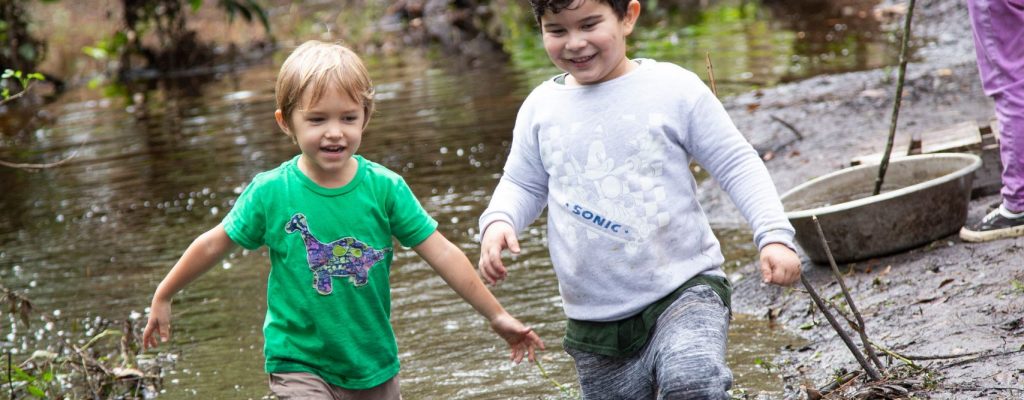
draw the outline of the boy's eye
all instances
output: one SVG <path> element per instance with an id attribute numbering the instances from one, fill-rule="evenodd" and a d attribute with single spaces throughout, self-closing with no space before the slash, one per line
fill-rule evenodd
<path id="1" fill-rule="evenodd" d="M 312 123 L 319 123 L 324 121 L 324 118 L 320 117 L 310 117 L 306 120 Z"/>
<path id="2" fill-rule="evenodd" d="M 593 29 L 597 24 L 598 23 L 588 23 L 583 25 L 582 24 L 582 29 L 587 30 Z"/>
<path id="3" fill-rule="evenodd" d="M 561 28 L 550 28 L 545 31 L 549 34 L 554 35 L 556 36 L 562 34 L 566 31 L 565 30 Z"/>

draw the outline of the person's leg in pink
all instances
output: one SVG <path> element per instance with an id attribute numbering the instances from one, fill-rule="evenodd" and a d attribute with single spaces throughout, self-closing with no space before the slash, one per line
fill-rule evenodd
<path id="1" fill-rule="evenodd" d="M 1024 236 L 1024 0 L 967 0 L 975 42 L 979 72 L 985 93 L 994 99 L 996 116 L 1001 126 L 1000 156 L 1003 167 L 1002 176 L 1002 204 L 979 221 L 964 227 L 959 235 L 966 241 L 985 241 L 1011 237 Z"/>

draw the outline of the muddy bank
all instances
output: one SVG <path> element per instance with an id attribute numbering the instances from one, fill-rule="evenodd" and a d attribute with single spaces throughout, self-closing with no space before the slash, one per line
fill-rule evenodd
<path id="1" fill-rule="evenodd" d="M 900 353 L 918 356 L 943 356 L 985 352 L 986 357 L 971 356 L 917 361 L 933 373 L 919 376 L 918 396 L 936 398 L 1024 398 L 1024 295 L 1024 237 L 981 244 L 964 243 L 955 234 L 911 251 L 840 267 L 866 319 L 872 339 Z M 725 104 L 739 127 L 763 154 L 772 153 L 766 163 L 781 193 L 812 178 L 842 168 L 855 156 L 883 150 L 891 114 L 896 68 L 821 77 L 726 99 Z M 993 117 L 992 103 L 980 90 L 966 5 L 958 0 L 932 0 L 918 2 L 913 27 L 918 49 L 907 70 L 907 78 L 896 144 L 906 143 L 912 133 L 938 129 L 969 120 L 986 126 Z M 754 264 L 743 267 L 733 300 L 736 311 L 774 318 L 782 326 L 808 339 L 806 347 L 785 350 L 776 362 L 786 382 L 787 398 L 805 398 L 799 386 L 820 387 L 827 383 L 838 369 L 857 370 L 858 364 L 802 289 L 783 289 L 760 284 Z M 714 182 L 704 182 L 702 203 L 713 222 L 721 227 L 745 224 L 735 208 Z M 840 292 L 826 267 L 814 265 L 805 259 L 804 273 L 826 299 Z M 972 200 L 969 221 L 979 219 L 998 198 L 998 194 Z M 777 119 L 785 120 L 804 135 L 801 141 Z"/>

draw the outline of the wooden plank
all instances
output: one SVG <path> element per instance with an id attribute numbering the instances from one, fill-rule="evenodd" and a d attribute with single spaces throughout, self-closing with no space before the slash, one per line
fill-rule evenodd
<path id="1" fill-rule="evenodd" d="M 980 128 L 975 121 L 966 121 L 941 130 L 919 132 L 921 143 L 921 154 L 948 152 L 966 152 L 979 153 L 983 141 Z M 882 160 L 883 152 L 870 154 L 853 157 L 850 162 L 851 166 L 863 164 L 877 164 Z M 908 150 L 908 146 L 894 146 L 890 159 L 894 159 L 905 156 Z"/>
<path id="2" fill-rule="evenodd" d="M 966 150 L 980 146 L 982 141 L 980 132 L 977 123 L 973 121 L 966 121 L 938 131 L 922 133 L 922 153 L 926 154 L 930 153 L 951 152 Z"/>
<path id="3" fill-rule="evenodd" d="M 883 154 L 884 153 L 881 152 L 854 157 L 851 160 L 849 165 L 854 166 L 864 164 L 880 164 Z M 894 146 L 890 156 L 890 161 L 907 155 L 908 147 L 906 146 Z"/>
<path id="4" fill-rule="evenodd" d="M 998 194 L 1002 187 L 1001 176 L 1002 166 L 999 151 L 999 125 L 997 120 L 991 119 L 987 127 L 981 127 L 982 137 L 981 151 L 980 155 L 982 159 L 982 167 L 975 172 L 972 186 L 971 199 L 991 195 Z"/>

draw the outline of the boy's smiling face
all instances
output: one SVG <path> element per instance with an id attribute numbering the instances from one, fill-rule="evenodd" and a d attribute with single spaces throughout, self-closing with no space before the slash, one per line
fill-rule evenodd
<path id="1" fill-rule="evenodd" d="M 636 66 L 626 56 L 626 38 L 632 31 L 640 10 L 640 3 L 635 0 L 630 2 L 624 17 L 620 21 L 611 6 L 598 0 L 576 0 L 568 7 L 557 13 L 547 12 L 540 18 L 544 47 L 549 57 L 557 67 L 569 73 L 572 79 L 567 79 L 567 83 L 585 85 L 601 83 L 624 75 Z"/>
<path id="2" fill-rule="evenodd" d="M 364 127 L 365 113 L 363 105 L 355 100 L 332 84 L 314 104 L 310 104 L 312 100 L 312 89 L 307 89 L 303 95 L 300 103 L 302 107 L 297 108 L 290 117 L 282 114 L 281 110 L 275 111 L 275 117 L 281 129 L 297 143 L 302 153 L 299 163 L 300 170 L 315 182 L 322 186 L 331 188 L 345 186 L 354 176 L 359 164 L 353 157 L 360 146 Z M 290 118 L 286 124 L 285 118 Z"/>

